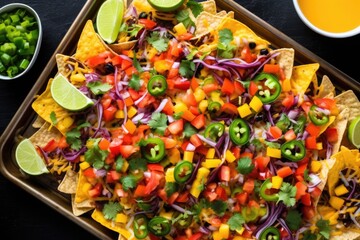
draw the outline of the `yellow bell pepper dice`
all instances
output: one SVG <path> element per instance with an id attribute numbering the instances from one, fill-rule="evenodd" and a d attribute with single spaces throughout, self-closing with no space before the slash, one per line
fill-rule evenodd
<path id="1" fill-rule="evenodd" d="M 292 87 L 291 89 L 291 83 L 290 79 L 286 79 L 282 81 L 282 88 L 283 92 L 286 92 L 291 91 Z"/>
<path id="2" fill-rule="evenodd" d="M 273 176 L 272 179 L 272 188 L 276 189 L 280 189 L 281 186 L 283 182 L 283 178 L 278 176 Z"/>
<path id="3" fill-rule="evenodd" d="M 219 166 L 220 165 L 222 161 L 219 159 L 206 159 L 205 162 L 202 163 L 202 166 L 209 169 L 211 168 L 215 168 Z"/>
<path id="4" fill-rule="evenodd" d="M 229 230 L 229 225 L 227 224 L 221 224 L 219 228 L 220 237 L 223 239 L 227 239 L 229 238 L 230 228 Z"/>
<path id="5" fill-rule="evenodd" d="M 255 112 L 259 112 L 262 109 L 263 105 L 262 101 L 256 96 L 253 96 L 252 100 L 250 101 L 249 105 Z"/>
<path id="6" fill-rule="evenodd" d="M 126 215 L 122 213 L 119 213 L 116 215 L 115 222 L 120 223 L 127 223 L 127 219 L 128 219 L 127 215 Z"/>
<path id="7" fill-rule="evenodd" d="M 183 23 L 179 23 L 173 27 L 174 32 L 175 31 L 177 35 L 181 35 L 187 33 L 187 30 Z"/>
<path id="8" fill-rule="evenodd" d="M 227 150 L 225 156 L 226 161 L 230 163 L 234 162 L 236 159 L 236 158 L 233 153 L 229 150 Z"/>
<path id="9" fill-rule="evenodd" d="M 215 157 L 215 148 L 209 148 L 206 155 L 206 159 L 211 159 Z"/>
<path id="10" fill-rule="evenodd" d="M 279 149 L 267 147 L 267 156 L 276 158 L 280 159 L 281 157 L 281 150 Z"/>
<path id="11" fill-rule="evenodd" d="M 317 173 L 321 170 L 322 166 L 321 162 L 320 161 L 316 161 L 315 160 L 311 161 L 310 169 L 312 171 L 310 172 Z"/>
<path id="12" fill-rule="evenodd" d="M 335 196 L 331 196 L 329 201 L 330 207 L 331 205 L 334 209 L 339 210 L 343 207 L 345 200 Z"/>
<path id="13" fill-rule="evenodd" d="M 172 168 L 168 168 L 165 174 L 165 178 L 166 182 L 175 182 L 174 171 L 175 167 L 170 167 Z"/>
<path id="14" fill-rule="evenodd" d="M 345 194 L 349 192 L 349 191 L 345 186 L 344 184 L 343 184 L 339 186 L 334 189 L 335 194 L 336 196 L 340 196 Z"/>
<path id="15" fill-rule="evenodd" d="M 83 170 L 84 170 L 91 166 L 89 163 L 84 161 L 85 162 L 81 162 L 79 165 L 80 169 Z"/>
<path id="16" fill-rule="evenodd" d="M 252 114 L 252 112 L 250 106 L 246 103 L 242 105 L 237 108 L 240 116 L 242 118 L 244 118 Z"/>
<path id="17" fill-rule="evenodd" d="M 183 160 L 191 162 L 193 161 L 194 153 L 195 152 L 189 151 L 185 151 L 184 153 Z"/>

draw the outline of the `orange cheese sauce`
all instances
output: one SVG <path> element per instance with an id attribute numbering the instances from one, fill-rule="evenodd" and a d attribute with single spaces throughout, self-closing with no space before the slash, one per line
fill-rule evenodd
<path id="1" fill-rule="evenodd" d="M 346 32 L 354 29 L 360 26 L 360 0 L 298 0 L 300 8 L 305 16 L 312 24 L 321 29 L 325 31 L 337 33 L 340 32 Z"/>

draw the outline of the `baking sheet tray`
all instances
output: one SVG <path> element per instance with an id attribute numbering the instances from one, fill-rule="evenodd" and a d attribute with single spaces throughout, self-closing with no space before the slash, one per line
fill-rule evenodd
<path id="1" fill-rule="evenodd" d="M 104 0 L 88 0 L 77 17 L 51 58 L 44 70 L 29 93 L 0 138 L 0 170 L 3 175 L 15 184 L 71 220 L 101 239 L 117 239 L 118 234 L 104 227 L 90 218 L 90 212 L 79 217 L 73 215 L 71 207 L 71 201 L 69 195 L 63 194 L 57 191 L 58 182 L 50 175 L 34 176 L 28 176 L 23 174 L 16 165 L 15 156 L 15 147 L 19 140 L 18 136 L 29 137 L 35 132 L 31 125 L 35 118 L 36 114 L 31 107 L 35 95 L 42 93 L 46 86 L 48 79 L 54 76 L 57 71 L 55 57 L 55 53 L 62 53 L 68 55 L 72 55 L 75 51 L 76 45 L 83 27 L 88 19 L 94 19 L 97 11 Z M 339 91 L 346 89 L 352 89 L 360 97 L 360 84 L 319 57 L 300 45 L 235 2 L 230 0 L 215 0 L 218 8 L 227 11 L 234 11 L 236 19 L 242 22 L 251 28 L 255 33 L 271 42 L 275 48 L 290 47 L 295 50 L 295 65 L 304 64 L 317 62 L 321 65 L 318 73 L 321 80 L 322 75 L 327 75 L 336 86 Z"/>

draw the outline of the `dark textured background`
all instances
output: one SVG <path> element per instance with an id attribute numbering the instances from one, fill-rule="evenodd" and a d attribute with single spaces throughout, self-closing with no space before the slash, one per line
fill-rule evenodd
<path id="1" fill-rule="evenodd" d="M 75 239 L 80 240 L 85 239 L 90 240 L 96 238 L 86 231 L 44 204 L 0 175 L 0 228 L 3 234 L 9 236 L 5 239 L 54 239 Z M 240 4 L 296 41 L 356 80 L 360 81 L 359 61 L 360 53 L 360 35 L 344 39 L 333 39 L 321 36 L 307 28 L 297 16 L 291 0 L 266 1 L 262 0 L 235 0 Z M 36 10 L 41 18 L 44 32 L 42 44 L 39 56 L 33 69 L 23 77 L 14 81 L 0 81 L 0 134 L 4 131 L 13 116 L 37 79 L 63 37 L 86 1 L 82 0 L 53 0 L 49 1 L 39 0 L 24 0 L 19 2 L 26 3 Z M 14 2 L 9 0 L 1 0 L 0 7 L 6 4 Z"/>

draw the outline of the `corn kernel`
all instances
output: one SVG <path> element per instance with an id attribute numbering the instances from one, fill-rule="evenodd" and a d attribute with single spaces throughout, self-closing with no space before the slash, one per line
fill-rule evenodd
<path id="1" fill-rule="evenodd" d="M 188 108 L 186 104 L 182 102 L 177 102 L 174 106 L 174 112 L 177 113 L 183 112 L 187 110 Z"/>
<path id="2" fill-rule="evenodd" d="M 199 102 L 205 99 L 206 95 L 204 91 L 200 88 L 199 87 L 195 89 L 194 96 L 197 102 Z"/>
<path id="3" fill-rule="evenodd" d="M 229 229 L 229 225 L 227 224 L 221 224 L 219 230 L 220 235 L 222 239 L 228 239 L 230 230 Z"/>
<path id="4" fill-rule="evenodd" d="M 194 153 L 195 152 L 189 151 L 185 151 L 184 153 L 183 160 L 191 162 L 193 161 Z"/>
<path id="5" fill-rule="evenodd" d="M 125 173 L 127 170 L 129 166 L 129 164 L 125 159 L 122 167 L 121 170 L 121 172 Z"/>
<path id="6" fill-rule="evenodd" d="M 262 109 L 263 105 L 262 101 L 256 96 L 253 96 L 252 100 L 250 101 L 249 105 L 255 112 L 259 112 Z"/>
<path id="7" fill-rule="evenodd" d="M 331 196 L 329 202 L 330 206 L 331 206 L 335 209 L 339 210 L 343 207 L 345 200 L 344 200 L 340 198 L 335 196 Z"/>
<path id="8" fill-rule="evenodd" d="M 292 87 L 291 88 L 291 83 L 290 79 L 286 79 L 282 81 L 282 90 L 285 92 L 291 91 Z"/>
<path id="9" fill-rule="evenodd" d="M 173 149 L 169 149 L 168 153 L 168 157 L 170 162 L 175 165 L 177 163 L 181 160 L 180 157 L 180 151 L 176 148 L 171 148 Z"/>
<path id="10" fill-rule="evenodd" d="M 172 211 L 166 212 L 165 211 L 161 211 L 159 215 L 162 217 L 163 217 L 169 220 L 172 220 L 173 212 Z"/>
<path id="11" fill-rule="evenodd" d="M 252 112 L 248 104 L 247 105 L 246 103 L 242 105 L 237 108 L 240 116 L 242 118 L 244 118 L 250 115 L 251 113 L 252 115 Z"/>
<path id="12" fill-rule="evenodd" d="M 214 240 L 223 240 L 223 237 L 222 239 L 221 235 L 219 231 L 214 231 L 213 234 L 213 236 L 212 236 Z"/>
<path id="13" fill-rule="evenodd" d="M 317 150 L 322 150 L 323 148 L 322 142 L 318 142 L 316 145 Z"/>
<path id="14" fill-rule="evenodd" d="M 81 73 L 76 73 L 78 74 L 72 74 L 70 77 L 70 79 L 71 83 L 75 84 L 77 83 L 81 83 L 85 81 L 86 80 L 85 76 Z"/>
<path id="15" fill-rule="evenodd" d="M 236 158 L 233 153 L 229 150 L 227 150 L 225 156 L 225 160 L 226 158 L 227 162 L 231 163 L 235 161 L 236 159 Z"/>

